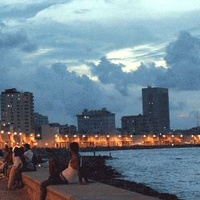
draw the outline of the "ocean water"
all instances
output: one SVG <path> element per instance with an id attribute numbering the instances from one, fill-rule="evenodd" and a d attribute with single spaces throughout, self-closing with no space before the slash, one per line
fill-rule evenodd
<path id="1" fill-rule="evenodd" d="M 106 163 L 114 168 L 123 175 L 126 176 L 122 179 L 130 180 L 142 183 L 153 188 L 160 192 L 164 192 L 174 194 L 181 200 L 200 200 L 200 147 L 192 147 L 188 148 L 175 148 L 153 149 L 122 150 L 105 152 L 96 152 L 96 155 L 100 154 L 101 155 L 111 154 L 114 159 L 108 160 Z"/>

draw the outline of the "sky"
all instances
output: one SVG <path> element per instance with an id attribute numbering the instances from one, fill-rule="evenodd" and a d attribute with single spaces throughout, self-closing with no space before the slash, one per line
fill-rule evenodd
<path id="1" fill-rule="evenodd" d="M 84 109 L 93 110 L 100 110 L 104 108 L 116 114 L 116 126 L 121 128 L 121 117 L 125 116 L 142 114 L 142 89 L 148 86 L 169 88 L 170 119 L 171 129 L 188 129 L 199 125 L 200 113 L 200 0 L 170 0 L 166 1 L 158 0 L 41 0 L 0 0 L 0 93 L 10 88 L 15 88 L 19 91 L 24 92 L 28 91 L 34 93 L 35 112 L 48 116 L 50 122 L 77 126 L 77 120 L 76 115 L 81 114 Z"/>

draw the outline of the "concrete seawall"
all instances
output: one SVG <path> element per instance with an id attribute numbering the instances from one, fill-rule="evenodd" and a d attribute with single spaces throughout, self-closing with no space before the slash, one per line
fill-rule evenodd
<path id="1" fill-rule="evenodd" d="M 97 182 L 81 185 L 77 184 L 61 185 L 56 185 L 48 186 L 47 189 L 47 196 L 46 200 L 100 200 L 109 200 L 113 199 L 118 200 L 155 200 L 159 198 L 152 197 L 134 192 L 115 187 L 105 184 Z M 25 184 L 25 189 L 28 193 L 28 200 L 38 200 L 38 199 L 40 192 L 40 185 L 42 181 L 48 178 L 48 174 L 47 169 L 42 169 L 42 168 L 35 172 L 27 172 L 23 173 L 23 180 Z"/>

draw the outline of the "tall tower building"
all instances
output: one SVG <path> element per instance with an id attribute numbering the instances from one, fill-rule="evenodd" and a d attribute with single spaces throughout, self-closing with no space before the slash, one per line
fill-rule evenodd
<path id="1" fill-rule="evenodd" d="M 169 108 L 169 104 L 168 89 L 166 88 L 160 88 L 148 86 L 147 88 L 143 88 L 142 91 L 142 98 L 143 110 L 143 114 L 144 116 L 149 118 L 149 122 L 148 127 L 149 131 L 155 132 L 159 133 L 160 132 L 164 133 L 170 130 L 170 123 Z"/>
<path id="2" fill-rule="evenodd" d="M 34 126 L 34 101 L 33 94 L 29 92 L 19 92 L 14 88 L 10 89 L 7 89 L 3 92 L 1 94 L 1 117 L 2 121 L 6 124 L 11 124 L 13 131 L 19 132 L 23 132 L 27 134 L 27 136 L 34 131 L 33 124 Z"/>

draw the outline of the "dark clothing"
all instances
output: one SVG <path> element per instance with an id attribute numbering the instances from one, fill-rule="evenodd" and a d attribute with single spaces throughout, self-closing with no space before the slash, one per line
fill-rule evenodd
<path id="1" fill-rule="evenodd" d="M 49 160 L 49 178 L 47 180 L 43 181 L 40 187 L 41 194 L 40 196 L 40 200 L 45 200 L 47 191 L 46 187 L 50 185 L 67 184 L 68 184 L 68 182 L 65 178 L 60 175 L 62 174 L 60 174 L 62 170 L 60 168 L 58 160 L 54 158 L 53 158 Z"/>
<path id="2" fill-rule="evenodd" d="M 8 170 L 9 166 L 12 166 L 13 165 L 12 154 L 12 148 L 8 148 L 5 152 L 4 155 L 3 159 L 4 157 L 3 163 L 5 163 L 3 169 L 3 174 L 6 176 L 8 176 Z"/>
<path id="3" fill-rule="evenodd" d="M 47 180 L 43 181 L 40 187 L 41 194 L 40 196 L 40 200 L 45 200 L 47 192 L 47 186 L 52 185 L 64 184 L 68 184 L 68 181 L 66 180 L 61 179 L 60 175 L 58 173 L 55 177 L 55 174 L 52 178 L 52 176 L 49 176 L 49 178 Z"/>
<path id="4" fill-rule="evenodd" d="M 4 154 L 1 148 L 0 150 L 0 157 L 3 157 Z"/>
<path id="5" fill-rule="evenodd" d="M 79 153 L 78 159 L 79 157 L 79 166 L 78 173 L 79 183 L 83 184 L 82 183 L 82 179 L 87 183 L 89 183 L 85 168 L 86 168 L 84 165 L 83 159 Z"/>
<path id="6" fill-rule="evenodd" d="M 4 158 L 3 162 L 5 162 L 11 165 L 13 164 L 12 157 L 12 149 L 8 149 L 10 150 L 6 151 L 3 158 Z"/>

